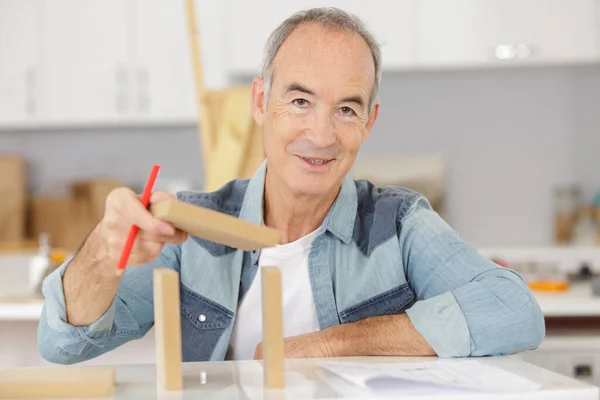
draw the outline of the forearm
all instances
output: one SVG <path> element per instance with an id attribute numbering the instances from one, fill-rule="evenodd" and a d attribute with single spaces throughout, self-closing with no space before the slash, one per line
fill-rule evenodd
<path id="1" fill-rule="evenodd" d="M 415 328 L 406 314 L 372 317 L 352 323 L 334 326 L 322 331 L 332 356 L 336 357 L 357 356 L 434 356 L 435 352 L 423 337 Z"/>
<path id="2" fill-rule="evenodd" d="M 116 275 L 114 261 L 109 258 L 100 239 L 99 231 L 103 228 L 99 224 L 89 235 L 81 249 L 69 264 L 65 271 L 63 278 L 63 286 L 67 318 L 67 322 L 74 326 L 83 326 L 92 324 L 106 311 L 112 302 L 117 292 L 121 279 Z"/>

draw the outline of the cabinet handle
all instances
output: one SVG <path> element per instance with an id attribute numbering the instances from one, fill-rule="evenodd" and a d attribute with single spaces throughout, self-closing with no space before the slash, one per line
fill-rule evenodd
<path id="1" fill-rule="evenodd" d="M 147 68 L 143 67 L 138 67 L 137 71 L 138 77 L 138 111 L 143 112 L 149 111 L 150 107 L 149 84 L 149 74 Z"/>
<path id="2" fill-rule="evenodd" d="M 118 66 L 115 73 L 115 88 L 116 98 L 115 102 L 116 108 L 117 113 L 121 114 L 127 111 L 128 77 L 126 67 Z"/>
<path id="3" fill-rule="evenodd" d="M 34 67 L 27 68 L 25 79 L 26 81 L 26 89 L 25 104 L 26 114 L 29 116 L 34 116 L 36 113 L 36 77 L 36 71 Z"/>

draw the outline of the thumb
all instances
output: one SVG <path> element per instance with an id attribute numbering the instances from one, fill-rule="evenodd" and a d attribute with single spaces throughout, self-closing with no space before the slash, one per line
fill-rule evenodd
<path id="1" fill-rule="evenodd" d="M 150 204 L 158 203 L 160 202 L 172 200 L 177 200 L 177 197 L 173 194 L 169 192 L 163 191 L 156 191 L 151 194 L 150 200 Z"/>

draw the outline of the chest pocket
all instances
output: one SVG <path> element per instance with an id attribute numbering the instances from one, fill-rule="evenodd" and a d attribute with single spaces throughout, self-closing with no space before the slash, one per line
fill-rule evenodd
<path id="1" fill-rule="evenodd" d="M 180 294 L 181 325 L 182 335 L 182 345 L 183 361 L 208 361 L 221 336 L 231 323 L 233 318 L 233 312 L 222 306 L 194 292 L 182 284 Z"/>
<path id="2" fill-rule="evenodd" d="M 406 282 L 399 286 L 379 294 L 357 304 L 342 311 L 339 315 L 342 323 L 350 323 L 370 317 L 388 315 L 392 315 L 401 313 L 411 306 L 414 300 L 414 294 Z"/>

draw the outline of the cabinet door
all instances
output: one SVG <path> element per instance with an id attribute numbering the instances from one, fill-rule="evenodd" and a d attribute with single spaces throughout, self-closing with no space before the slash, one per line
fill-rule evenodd
<path id="1" fill-rule="evenodd" d="M 254 74 L 259 73 L 265 44 L 271 32 L 283 21 L 297 11 L 313 7 L 326 6 L 334 6 L 355 14 L 362 19 L 381 45 L 383 56 L 383 67 L 388 68 L 402 68 L 411 64 L 413 59 L 414 27 L 413 5 L 415 0 L 400 0 L 392 2 L 385 2 L 385 7 L 380 7 L 384 2 L 376 1 L 369 3 L 362 0 L 312 0 L 301 2 L 274 1 L 265 0 L 259 1 L 229 0 L 227 13 L 229 17 L 228 28 L 228 50 L 229 56 L 227 64 L 230 71 L 235 74 Z"/>
<path id="2" fill-rule="evenodd" d="M 193 119 L 195 115 L 194 85 L 184 0 L 135 0 L 134 24 L 135 32 L 133 72 L 135 76 L 135 83 L 133 91 L 133 114 L 143 119 L 158 119 L 163 120 L 188 118 Z"/>
<path id="3" fill-rule="evenodd" d="M 421 62 L 427 66 L 448 65 L 476 65 L 487 64 L 496 65 L 501 62 L 510 65 L 518 63 L 547 63 L 560 62 L 565 63 L 592 60 L 598 58 L 598 25 L 597 2 L 593 0 L 506 0 L 419 0 L 417 8 L 419 19 L 419 49 Z"/>
<path id="4" fill-rule="evenodd" d="M 0 0 L 0 123 L 4 124 L 19 123 L 34 119 L 37 114 L 39 98 L 39 31 L 42 0 Z"/>
<path id="5" fill-rule="evenodd" d="M 130 74 L 129 65 L 130 35 L 128 35 L 128 18 L 130 18 L 130 2 L 122 0 L 47 0 L 44 12 L 43 50 L 44 54 L 43 67 L 43 80 L 44 94 L 43 111 L 44 119 L 53 122 L 82 123 L 115 121 L 126 115 L 129 110 Z"/>

